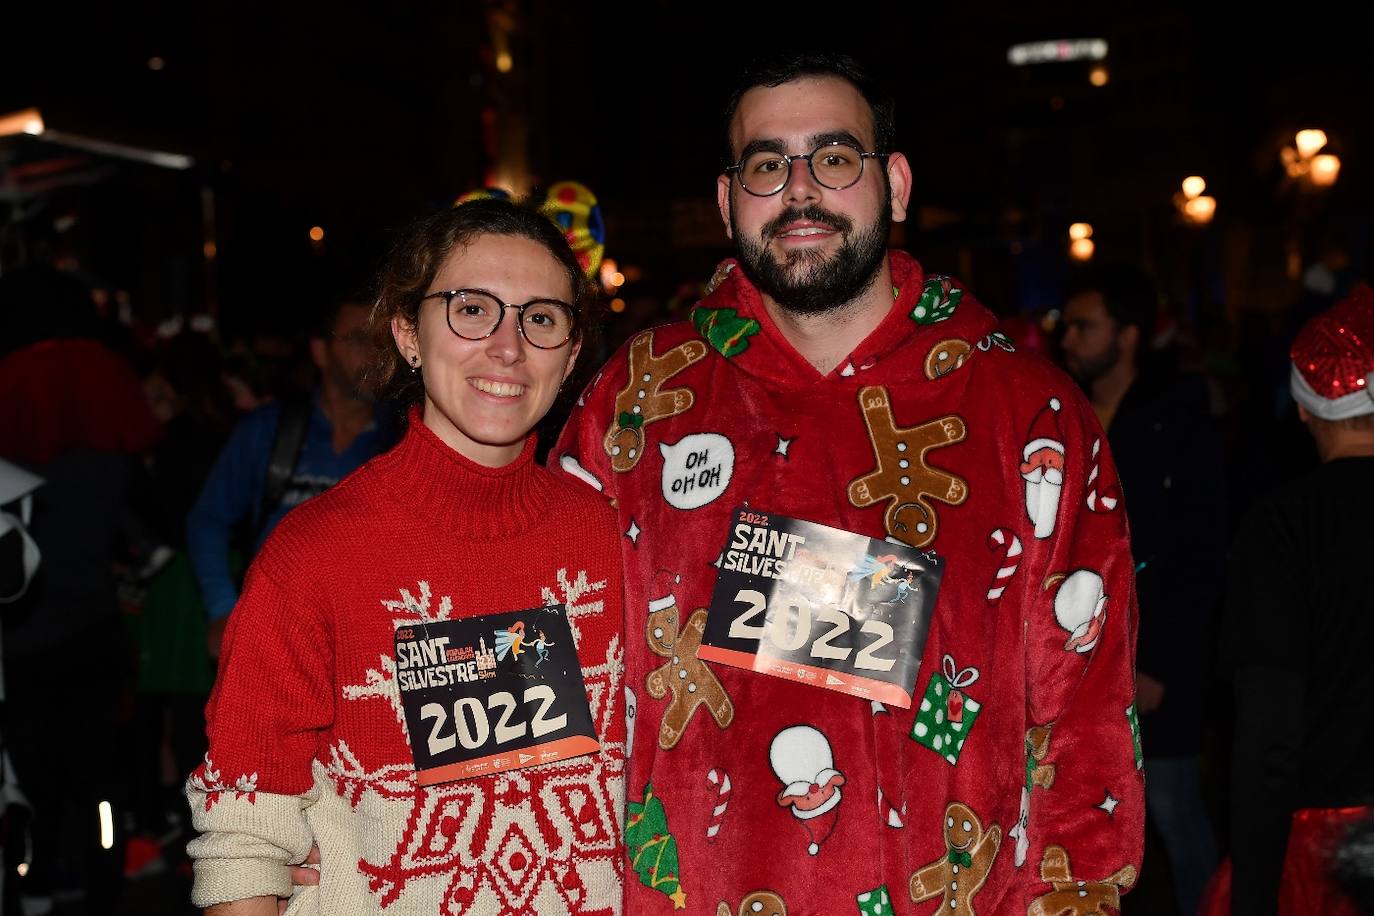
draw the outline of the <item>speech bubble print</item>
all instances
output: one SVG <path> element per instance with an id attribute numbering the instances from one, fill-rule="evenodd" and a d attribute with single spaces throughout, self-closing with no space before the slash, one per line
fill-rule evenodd
<path id="1" fill-rule="evenodd" d="M 723 435 L 711 433 L 699 433 L 686 436 L 675 444 L 660 443 L 659 447 L 664 460 L 662 479 L 663 498 L 673 507 L 684 510 L 696 509 L 710 503 L 722 494 L 730 483 L 734 462 L 734 450 L 730 441 Z"/>

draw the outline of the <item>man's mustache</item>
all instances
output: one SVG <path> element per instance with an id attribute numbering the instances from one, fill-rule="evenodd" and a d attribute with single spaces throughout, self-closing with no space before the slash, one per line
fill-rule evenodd
<path id="1" fill-rule="evenodd" d="M 801 220 L 822 223 L 844 234 L 849 233 L 853 225 L 852 220 L 840 214 L 833 213 L 813 204 L 803 208 L 787 208 L 775 218 L 764 224 L 761 230 L 761 237 L 766 241 L 780 233 L 787 224 Z"/>

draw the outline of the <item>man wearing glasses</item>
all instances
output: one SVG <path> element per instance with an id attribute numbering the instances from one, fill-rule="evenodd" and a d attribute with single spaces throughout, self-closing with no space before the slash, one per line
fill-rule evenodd
<path id="1" fill-rule="evenodd" d="M 310 356 L 318 372 L 318 387 L 311 398 L 264 405 L 240 421 L 217 459 L 187 519 L 188 550 L 209 618 L 209 649 L 217 657 L 229 615 L 239 596 L 238 581 L 231 568 L 231 547 L 236 526 L 249 522 L 254 551 L 290 509 L 330 487 L 392 444 L 394 432 L 364 379 L 370 353 L 366 333 L 369 306 L 364 302 L 342 298 L 322 309 L 310 338 Z"/>
<path id="2" fill-rule="evenodd" d="M 626 913 L 717 913 L 1096 913 L 1134 882 L 1142 850 L 1143 798 L 1132 679 L 1135 621 L 1131 558 L 1113 463 L 1092 412 L 1069 379 L 996 332 L 996 319 L 955 283 L 885 245 L 891 221 L 905 219 L 913 182 L 908 160 L 894 149 L 892 105 L 853 61 L 830 55 L 771 60 L 748 73 L 726 108 L 730 163 L 717 180 L 718 208 L 739 256 L 723 263 L 689 321 L 640 333 L 608 363 L 576 408 L 551 460 L 615 500 L 622 526 L 627 590 L 626 682 L 633 716 L 628 788 Z M 901 608 L 864 613 L 890 597 L 873 567 L 916 581 Z M 839 598 L 850 570 L 861 570 L 860 603 Z M 790 518 L 841 529 L 823 536 Z M 758 586 L 734 590 L 747 568 Z"/>

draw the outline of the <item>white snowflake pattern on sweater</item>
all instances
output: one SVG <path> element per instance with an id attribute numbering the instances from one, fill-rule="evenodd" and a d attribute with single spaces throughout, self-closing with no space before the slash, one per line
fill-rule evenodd
<path id="1" fill-rule="evenodd" d="M 620 880 L 624 867 L 616 849 L 623 829 L 622 800 L 606 790 L 605 783 L 623 780 L 625 742 L 605 742 L 601 753 L 500 774 L 490 781 L 458 781 L 416 790 L 414 765 L 387 764 L 371 771 L 342 739 L 329 747 L 329 761 L 323 768 L 336 790 L 355 810 L 361 805 L 391 809 L 405 829 L 390 854 L 378 859 L 365 855 L 358 865 L 382 908 L 399 899 L 412 883 L 444 882 L 439 911 L 457 916 L 468 913 L 481 894 L 492 892 L 522 913 L 553 900 L 569 911 L 585 908 L 584 878 L 573 860 L 595 860 Z M 624 652 L 618 637 L 611 640 L 602 663 L 582 669 L 597 733 L 607 734 L 623 675 Z M 564 603 L 575 639 L 581 637 L 573 618 L 602 613 L 604 601 L 586 599 L 607 587 L 607 580 L 590 581 L 584 569 L 573 575 L 560 568 L 553 586 L 540 589 L 544 604 Z M 378 667 L 366 670 L 364 682 L 342 686 L 345 700 L 386 699 L 409 741 L 393 656 L 381 654 Z M 382 601 L 397 626 L 450 619 L 452 596 L 440 596 L 435 613 L 429 583 L 420 581 L 417 595 L 401 588 L 399 600 Z"/>
<path id="2" fill-rule="evenodd" d="M 206 793 L 205 810 L 209 811 L 214 805 L 222 799 L 225 793 L 232 792 L 237 800 L 246 798 L 250 804 L 255 803 L 256 797 L 258 774 L 255 770 L 252 774 L 240 774 L 237 780 L 231 783 L 221 782 L 221 772 L 215 768 L 209 753 L 205 753 L 203 764 L 188 778 L 190 785 L 200 791 Z"/>

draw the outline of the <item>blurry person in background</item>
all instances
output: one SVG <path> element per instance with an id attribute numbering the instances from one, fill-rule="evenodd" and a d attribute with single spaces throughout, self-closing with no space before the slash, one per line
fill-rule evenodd
<path id="1" fill-rule="evenodd" d="M 129 662 L 112 571 L 112 556 L 126 509 L 132 470 L 155 443 L 159 430 L 133 368 L 96 338 L 99 326 L 89 291 L 76 277 L 36 264 L 11 270 L 0 277 L 0 314 L 18 334 L 6 339 L 11 349 L 0 357 L 0 456 L 39 475 L 47 481 L 35 494 L 30 532 L 42 555 L 42 563 L 24 598 L 4 609 L 3 645 L 6 686 L 4 741 L 35 813 L 33 859 L 23 893 L 40 909 L 62 900 L 65 912 L 107 913 L 118 903 L 122 842 L 113 814 L 121 809 L 119 762 L 109 756 L 118 743 L 119 701 Z"/>
<path id="2" fill-rule="evenodd" d="M 133 508 L 155 546 L 139 574 L 140 613 L 130 616 L 139 652 L 132 773 L 134 828 L 127 847 L 126 876 L 150 873 L 161 866 L 164 852 L 178 855 L 189 826 L 181 790 L 184 777 L 201 759 L 205 750 L 203 709 L 213 680 L 214 666 L 207 650 L 207 616 L 186 550 L 186 518 L 238 415 L 229 388 L 225 383 L 218 345 L 206 335 L 186 332 L 160 343 L 144 385 L 152 409 L 165 431 L 138 480 Z"/>
<path id="3" fill-rule="evenodd" d="M 394 428 L 378 405 L 364 378 L 370 356 L 366 331 L 368 308 L 359 298 L 338 300 L 323 312 L 310 341 L 310 356 L 318 372 L 318 386 L 308 399 L 274 402 L 260 408 L 239 422 L 219 456 L 187 519 L 188 550 L 209 616 L 208 646 L 216 656 L 227 618 L 239 594 L 232 553 L 239 532 L 249 551 L 256 550 L 287 510 L 320 493 L 391 444 Z"/>
<path id="4" fill-rule="evenodd" d="M 1220 439 L 1210 414 L 1207 387 L 1199 376 L 1176 373 L 1166 356 L 1149 348 L 1156 319 L 1157 293 L 1149 276 L 1127 264 L 1088 268 L 1071 279 L 1062 315 L 1064 368 L 1081 384 L 1108 436 L 1125 496 L 1140 612 L 1136 692 L 1145 759 L 1147 814 L 1168 852 L 1179 912 L 1194 914 L 1206 882 L 1216 867 L 1216 844 L 1200 791 L 1199 759 L 1204 745 L 1208 690 L 1213 680 L 1214 626 L 1226 546 L 1224 465 Z"/>
<path id="5" fill-rule="evenodd" d="M 1371 559 L 1374 555 L 1374 293 L 1365 288 L 1307 322 L 1291 348 L 1290 384 L 1301 418 L 1316 443 L 1321 465 L 1258 502 L 1241 528 L 1231 552 L 1222 643 L 1223 670 L 1232 683 L 1236 707 L 1230 815 L 1232 836 L 1231 913 L 1259 916 L 1317 913 L 1340 916 L 1358 911 L 1334 886 L 1329 876 L 1348 828 L 1368 820 L 1374 798 L 1374 616 L 1371 612 Z M 1225 914 L 1225 871 L 1217 895 L 1207 913 Z"/>

